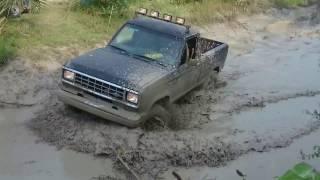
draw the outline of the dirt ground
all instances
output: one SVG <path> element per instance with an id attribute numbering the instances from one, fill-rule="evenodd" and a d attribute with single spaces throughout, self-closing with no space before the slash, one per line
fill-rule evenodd
<path id="1" fill-rule="evenodd" d="M 319 134 L 320 121 L 309 113 L 319 108 L 320 96 L 320 84 L 318 80 L 320 73 L 320 11 L 316 6 L 292 10 L 269 10 L 263 14 L 239 18 L 233 22 L 198 28 L 207 37 L 226 42 L 230 45 L 230 53 L 225 67 L 217 80 L 210 82 L 206 87 L 191 92 L 174 106 L 178 128 L 173 130 L 169 128 L 150 131 L 143 128 L 130 129 L 104 120 L 84 112 L 65 107 L 57 98 L 55 92 L 58 88 L 61 65 L 68 59 L 87 51 L 86 49 L 66 48 L 51 49 L 46 60 L 34 62 L 24 59 L 17 59 L 0 70 L 0 144 L 9 148 L 0 149 L 0 167 L 6 167 L 5 161 L 10 157 L 27 166 L 38 164 L 34 159 L 24 159 L 29 154 L 36 159 L 43 160 L 37 156 L 38 149 L 46 149 L 48 144 L 58 149 L 49 149 L 43 156 L 62 157 L 56 153 L 63 152 L 72 155 L 62 156 L 63 161 L 69 161 L 78 165 L 62 165 L 66 168 L 60 176 L 55 175 L 61 171 L 45 165 L 46 170 L 26 170 L 19 164 L 11 164 L 10 168 L 0 168 L 0 177 L 16 179 L 20 176 L 34 178 L 49 177 L 61 179 L 98 179 L 102 177 L 106 179 L 134 179 L 134 175 L 142 179 L 173 179 L 171 172 L 176 171 L 180 173 L 187 179 L 226 179 L 231 178 L 216 167 L 232 169 L 234 165 L 227 164 L 231 162 L 255 163 L 252 159 L 247 161 L 240 158 L 253 156 L 259 159 L 260 155 L 255 153 L 269 152 L 275 149 L 286 151 L 288 146 L 296 140 L 312 133 Z M 307 145 L 317 145 L 317 138 L 309 138 Z M 69 172 L 86 171 L 77 175 L 65 175 Z M 75 169 L 80 164 L 93 165 Z M 276 176 L 280 172 L 270 171 L 272 177 Z M 207 172 L 217 172 L 220 176 Z M 92 155 L 97 159 L 89 160 Z M 98 167 L 91 171 L 89 167 Z M 198 168 L 210 168 L 205 171 Z M 77 158 L 69 160 L 68 156 Z M 16 149 L 11 152 L 9 147 Z M 61 167 L 58 163 L 55 167 Z"/>

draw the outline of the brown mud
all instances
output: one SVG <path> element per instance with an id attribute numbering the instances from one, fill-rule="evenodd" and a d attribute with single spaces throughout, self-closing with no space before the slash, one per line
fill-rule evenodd
<path id="1" fill-rule="evenodd" d="M 219 75 L 218 79 L 210 82 L 205 88 L 193 91 L 174 105 L 176 120 L 179 126 L 178 130 L 166 129 L 161 129 L 154 131 L 147 131 L 142 128 L 130 129 L 104 120 L 84 112 L 65 107 L 62 103 L 58 101 L 55 92 L 58 88 L 58 83 L 60 75 L 60 67 L 66 59 L 78 55 L 84 51 L 65 48 L 57 49 L 47 61 L 31 63 L 27 60 L 15 60 L 0 71 L 0 108 L 5 109 L 14 109 L 9 112 L 0 110 L 4 122 L 8 121 L 8 114 L 15 114 L 25 108 L 32 108 L 35 113 L 22 122 L 27 127 L 35 134 L 40 142 L 52 145 L 63 151 L 70 149 L 75 151 L 94 155 L 99 159 L 113 160 L 115 169 L 120 170 L 117 174 L 109 167 L 104 174 L 121 178 L 122 171 L 129 177 L 136 175 L 143 179 L 153 179 L 161 177 L 175 167 L 193 169 L 200 166 L 209 167 L 219 167 L 224 165 L 228 162 L 250 152 L 265 152 L 277 148 L 284 148 L 290 145 L 294 140 L 318 130 L 320 126 L 319 120 L 312 118 L 304 111 L 317 109 L 320 98 L 320 83 L 317 83 L 320 76 L 320 38 L 319 11 L 315 6 L 292 10 L 276 10 L 272 9 L 265 13 L 249 17 L 240 17 L 237 21 L 200 28 L 202 32 L 207 37 L 230 43 L 230 54 L 223 72 Z M 14 117 L 18 122 L 20 117 Z M 0 156 L 6 155 L 0 151 Z"/>

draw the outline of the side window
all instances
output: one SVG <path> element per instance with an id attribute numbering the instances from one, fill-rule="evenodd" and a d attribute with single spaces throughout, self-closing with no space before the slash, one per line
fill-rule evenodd
<path id="1" fill-rule="evenodd" d="M 196 51 L 197 37 L 196 37 L 189 39 L 187 42 L 187 43 L 189 50 L 189 55 L 190 59 L 195 59 L 196 57 Z"/>
<path id="2" fill-rule="evenodd" d="M 196 57 L 196 51 L 197 41 L 197 37 L 193 37 L 195 38 L 192 38 L 188 40 L 187 40 L 181 59 L 181 65 L 182 65 L 189 62 L 190 59 L 195 59 Z"/>
<path id="3" fill-rule="evenodd" d="M 189 59 L 189 49 L 187 43 L 184 48 L 183 53 L 181 57 L 181 61 L 180 65 L 182 65 L 186 63 L 187 63 L 187 62 Z"/>

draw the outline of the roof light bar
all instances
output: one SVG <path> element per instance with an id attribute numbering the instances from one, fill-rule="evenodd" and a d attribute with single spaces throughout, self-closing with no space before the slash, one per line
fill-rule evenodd
<path id="1" fill-rule="evenodd" d="M 158 11 L 154 11 L 152 10 L 150 14 L 151 17 L 159 18 L 160 14 Z"/>
<path id="2" fill-rule="evenodd" d="M 163 17 L 164 20 L 167 21 L 172 21 L 172 16 L 167 14 L 164 14 Z"/>
<path id="3" fill-rule="evenodd" d="M 184 25 L 185 23 L 185 18 L 177 17 L 176 18 L 176 23 L 179 24 Z"/>
<path id="4" fill-rule="evenodd" d="M 146 8 L 139 8 L 136 12 L 136 13 L 144 15 L 147 15 L 148 11 Z"/>
<path id="5" fill-rule="evenodd" d="M 161 16 L 160 18 L 160 13 L 159 11 L 151 10 L 150 14 L 148 14 L 148 9 L 144 8 L 140 8 L 136 11 L 136 15 L 140 14 L 141 15 L 148 16 L 154 18 L 155 18 L 169 22 L 170 22 L 181 25 L 185 25 L 185 18 L 180 17 L 176 17 L 174 21 L 173 19 L 173 16 L 168 14 L 163 14 L 162 18 Z"/>

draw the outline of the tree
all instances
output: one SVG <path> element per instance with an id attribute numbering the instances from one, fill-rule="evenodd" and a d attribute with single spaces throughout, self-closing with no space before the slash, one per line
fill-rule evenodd
<path id="1" fill-rule="evenodd" d="M 42 6 L 46 5 L 46 0 L 0 0 L 0 33 L 7 19 L 10 15 L 17 16 L 21 15 L 19 14 L 22 13 L 27 13 L 31 11 L 35 12 L 39 11 Z"/>

